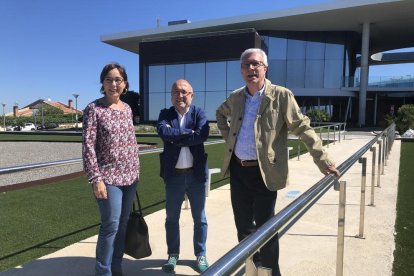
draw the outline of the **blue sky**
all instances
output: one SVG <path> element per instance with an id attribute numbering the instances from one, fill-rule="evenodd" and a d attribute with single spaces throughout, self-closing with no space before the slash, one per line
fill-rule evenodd
<path id="1" fill-rule="evenodd" d="M 100 0 L 0 0 L 0 102 L 6 103 L 6 113 L 11 111 L 16 101 L 21 108 L 40 98 L 67 103 L 74 93 L 79 93 L 78 108 L 83 109 L 87 104 L 100 96 L 99 73 L 106 63 L 115 61 L 125 66 L 129 77 L 130 89 L 138 92 L 138 55 L 100 42 L 100 35 L 143 29 L 155 28 L 159 17 L 161 26 L 166 26 L 169 21 L 188 19 L 193 22 L 205 20 L 308 5 L 334 1 L 324 0 L 211 0 L 207 1 L 187 0 L 149 0 L 145 1 L 131 0 L 112 1 Z M 389 76 L 410 74 L 404 72 L 413 72 L 414 65 L 405 65 L 402 72 L 392 69 L 370 70 L 371 74 Z"/>

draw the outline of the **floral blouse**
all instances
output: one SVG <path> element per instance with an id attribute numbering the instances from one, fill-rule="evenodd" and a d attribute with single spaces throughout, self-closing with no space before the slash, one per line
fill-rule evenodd
<path id="1" fill-rule="evenodd" d="M 130 185 L 139 179 L 139 172 L 140 168 L 139 157 L 139 147 L 136 140 L 135 131 L 132 120 L 132 112 L 130 107 L 124 102 L 124 110 L 117 110 L 104 105 L 99 100 L 95 100 L 86 107 L 83 118 L 83 141 L 82 152 L 84 169 L 90 183 L 96 183 L 100 181 L 117 186 L 121 186 Z"/>

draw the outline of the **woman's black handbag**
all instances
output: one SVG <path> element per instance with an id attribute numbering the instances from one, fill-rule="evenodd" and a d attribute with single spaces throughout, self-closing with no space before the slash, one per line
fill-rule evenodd
<path id="1" fill-rule="evenodd" d="M 150 256 L 152 253 L 149 241 L 148 227 L 144 219 L 138 194 L 136 191 L 136 196 L 139 210 L 136 210 L 135 203 L 134 201 L 133 205 L 133 209 L 131 212 L 128 222 L 126 231 L 125 244 L 125 253 L 133 258 L 138 259 Z"/>

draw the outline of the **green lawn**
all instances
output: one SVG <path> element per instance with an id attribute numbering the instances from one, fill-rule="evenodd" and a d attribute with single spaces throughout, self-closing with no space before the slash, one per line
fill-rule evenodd
<path id="1" fill-rule="evenodd" d="M 93 197 L 91 188 L 85 177 L 73 179 L 9 192 L 0 194 L 0 238 L 0 271 L 13 267 L 55 251 L 81 240 L 97 234 L 99 223 L 99 218 L 96 203 Z M 165 201 L 164 189 L 162 180 L 159 176 L 159 161 L 158 154 L 141 154 L 141 178 L 138 188 L 145 215 L 164 208 Z M 224 143 L 205 146 L 209 157 L 209 168 L 221 168 L 224 148 Z M 229 182 L 228 178 L 222 178 L 220 174 L 214 174 L 212 178 L 211 187 L 212 190 Z M 290 152 L 292 157 L 297 153 L 297 141 L 289 141 L 289 146 L 296 148 Z M 302 144 L 301 151 L 306 149 Z"/>
<path id="2" fill-rule="evenodd" d="M 401 145 L 401 150 L 400 165 L 397 204 L 397 213 L 395 229 L 396 234 L 395 239 L 395 245 L 393 271 L 395 276 L 403 276 L 414 275 L 414 199 L 414 172 L 412 163 L 414 158 L 414 142 L 403 142 Z"/>

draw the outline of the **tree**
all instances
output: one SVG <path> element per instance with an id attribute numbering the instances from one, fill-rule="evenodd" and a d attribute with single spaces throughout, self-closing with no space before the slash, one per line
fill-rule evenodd
<path id="1" fill-rule="evenodd" d="M 38 103 L 31 108 L 33 109 L 38 109 L 41 115 L 42 110 L 43 108 L 43 114 L 44 116 L 51 115 L 63 115 L 64 113 L 64 111 L 58 108 L 48 104 L 44 103 L 43 102 L 43 106 L 41 103 Z"/>
<path id="2" fill-rule="evenodd" d="M 125 102 L 129 105 L 131 109 L 133 114 L 132 117 L 134 125 L 136 125 L 139 123 L 140 109 L 140 94 L 136 92 L 132 91 L 127 91 L 127 93 L 121 95 L 121 100 Z"/>

